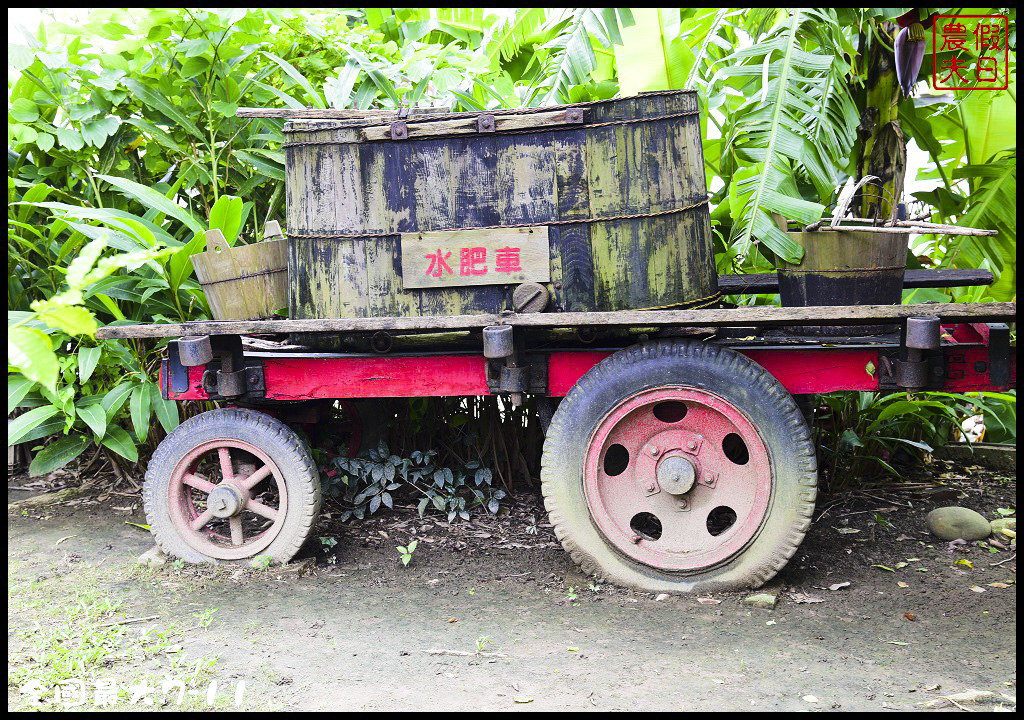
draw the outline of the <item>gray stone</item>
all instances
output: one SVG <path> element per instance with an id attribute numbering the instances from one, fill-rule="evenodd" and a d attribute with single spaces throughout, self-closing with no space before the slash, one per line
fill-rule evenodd
<path id="1" fill-rule="evenodd" d="M 1016 518 L 1013 517 L 1009 518 L 1000 518 L 991 521 L 990 525 L 992 534 L 998 537 L 1008 537 L 1002 535 L 1000 531 L 1004 529 L 1010 530 L 1015 532 L 1016 526 Z"/>
<path id="2" fill-rule="evenodd" d="M 778 596 L 778 592 L 762 592 L 750 595 L 744 598 L 743 603 L 755 607 L 766 609 L 773 609 L 777 602 Z"/>
<path id="3" fill-rule="evenodd" d="M 155 546 L 136 559 L 137 564 L 149 567 L 161 567 L 167 563 L 168 557 L 159 546 Z"/>
<path id="4" fill-rule="evenodd" d="M 992 532 L 990 523 L 986 518 L 973 510 L 962 507 L 951 506 L 936 509 L 929 513 L 926 519 L 927 528 L 934 535 L 942 540 L 949 541 L 960 539 L 967 541 L 986 539 Z"/>

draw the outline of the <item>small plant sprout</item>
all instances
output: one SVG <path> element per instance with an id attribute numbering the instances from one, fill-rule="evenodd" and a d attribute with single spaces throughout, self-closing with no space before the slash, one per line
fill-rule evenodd
<path id="1" fill-rule="evenodd" d="M 573 586 L 569 586 L 567 592 L 567 599 L 572 602 L 576 601 L 578 598 L 577 592 Z"/>
<path id="2" fill-rule="evenodd" d="M 329 537 L 320 537 L 318 538 L 323 550 L 328 553 L 336 546 L 338 542 L 335 537 L 327 536 Z"/>
<path id="3" fill-rule="evenodd" d="M 494 639 L 489 636 L 479 636 L 476 641 L 476 651 L 479 653 L 484 652 L 488 647 L 492 645 Z"/>
<path id="4" fill-rule="evenodd" d="M 414 553 L 418 545 L 418 540 L 413 540 L 406 546 L 396 546 L 396 549 L 400 555 L 403 566 L 407 566 L 411 562 Z"/>
<path id="5" fill-rule="evenodd" d="M 270 566 L 272 562 L 272 558 L 267 555 L 256 555 L 250 562 L 250 566 L 254 569 L 261 571 L 267 570 Z"/>
<path id="6" fill-rule="evenodd" d="M 589 583 L 588 587 L 592 592 L 596 593 L 601 591 L 602 587 L 600 584 Z"/>

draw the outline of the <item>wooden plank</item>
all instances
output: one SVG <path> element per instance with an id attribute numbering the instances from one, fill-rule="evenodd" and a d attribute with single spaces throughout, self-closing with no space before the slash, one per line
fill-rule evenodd
<path id="1" fill-rule="evenodd" d="M 995 281 L 991 271 L 971 269 L 908 269 L 905 276 L 904 289 L 925 288 L 962 287 L 990 285 Z M 762 274 L 724 274 L 718 276 L 719 288 L 723 294 L 775 294 L 779 292 L 777 273 L 764 273 Z"/>
<path id="2" fill-rule="evenodd" d="M 719 327 L 834 324 L 869 324 L 918 316 L 976 322 L 1013 320 L 1016 315 L 1016 302 L 988 303 L 928 303 L 905 305 L 824 306 L 791 308 L 768 306 L 752 306 L 724 309 L 541 313 L 521 314 L 512 313 L 445 316 L 247 321 L 227 322 L 207 321 L 175 324 L 115 325 L 99 328 L 98 338 L 179 337 L 188 335 L 369 332 L 378 330 L 411 331 L 478 328 L 496 324 L 531 327 L 615 326 L 620 327 L 687 326 Z"/>
<path id="3" fill-rule="evenodd" d="M 406 233 L 401 234 L 402 283 L 404 288 L 439 288 L 475 285 L 516 284 L 528 281 L 547 282 L 550 278 L 550 266 L 547 226 Z"/>
<path id="4" fill-rule="evenodd" d="M 542 129 L 549 126 L 576 125 L 582 124 L 585 114 L 578 107 L 562 110 L 511 115 L 494 115 L 495 134 L 507 131 L 536 128 Z M 451 120 L 437 120 L 421 122 L 408 122 L 406 126 L 409 139 L 441 136 L 479 134 L 487 135 L 491 133 L 480 133 L 477 123 L 477 117 L 482 113 L 476 113 L 469 117 Z M 363 141 L 380 141 L 392 139 L 391 125 L 377 125 L 360 129 Z"/>

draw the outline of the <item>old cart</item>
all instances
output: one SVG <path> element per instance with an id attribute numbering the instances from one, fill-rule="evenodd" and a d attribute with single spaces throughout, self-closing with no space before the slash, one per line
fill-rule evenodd
<path id="1" fill-rule="evenodd" d="M 315 423 L 320 412 L 348 399 L 499 395 L 516 404 L 526 395 L 538 396 L 546 433 L 542 464 L 542 491 L 557 537 L 582 569 L 617 583 L 658 592 L 724 589 L 762 585 L 792 558 L 811 521 L 817 478 L 814 447 L 799 397 L 843 390 L 941 389 L 955 392 L 1006 389 L 1016 382 L 1007 322 L 1015 316 L 1014 302 L 802 307 L 720 307 L 719 296 L 779 292 L 776 276 L 714 275 L 694 94 L 674 92 L 561 108 L 486 114 L 294 119 L 286 126 L 290 319 L 105 327 L 103 337 L 170 338 L 159 381 L 166 399 L 216 401 L 221 407 L 186 420 L 159 445 L 146 474 L 145 507 L 157 541 L 169 553 L 192 562 L 236 560 L 262 554 L 286 562 L 312 534 L 320 506 L 319 476 L 308 449 L 287 423 Z M 987 271 L 908 271 L 905 287 L 944 287 L 992 282 Z M 817 336 L 795 331 L 817 325 L 847 326 L 846 335 Z M 898 325 L 899 332 L 863 335 L 858 326 Z"/>

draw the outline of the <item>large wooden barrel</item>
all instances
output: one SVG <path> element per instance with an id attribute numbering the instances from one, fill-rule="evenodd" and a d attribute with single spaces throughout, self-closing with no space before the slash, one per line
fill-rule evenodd
<path id="1" fill-rule="evenodd" d="M 522 283 L 539 283 L 548 292 L 548 303 L 531 303 L 548 311 L 602 311 L 707 305 L 718 295 L 711 236 L 696 93 L 671 91 L 568 106 L 355 121 L 291 120 L 285 125 L 287 213 L 286 228 L 289 246 L 289 309 L 291 318 L 402 316 L 492 313 L 513 308 L 513 291 Z"/>

